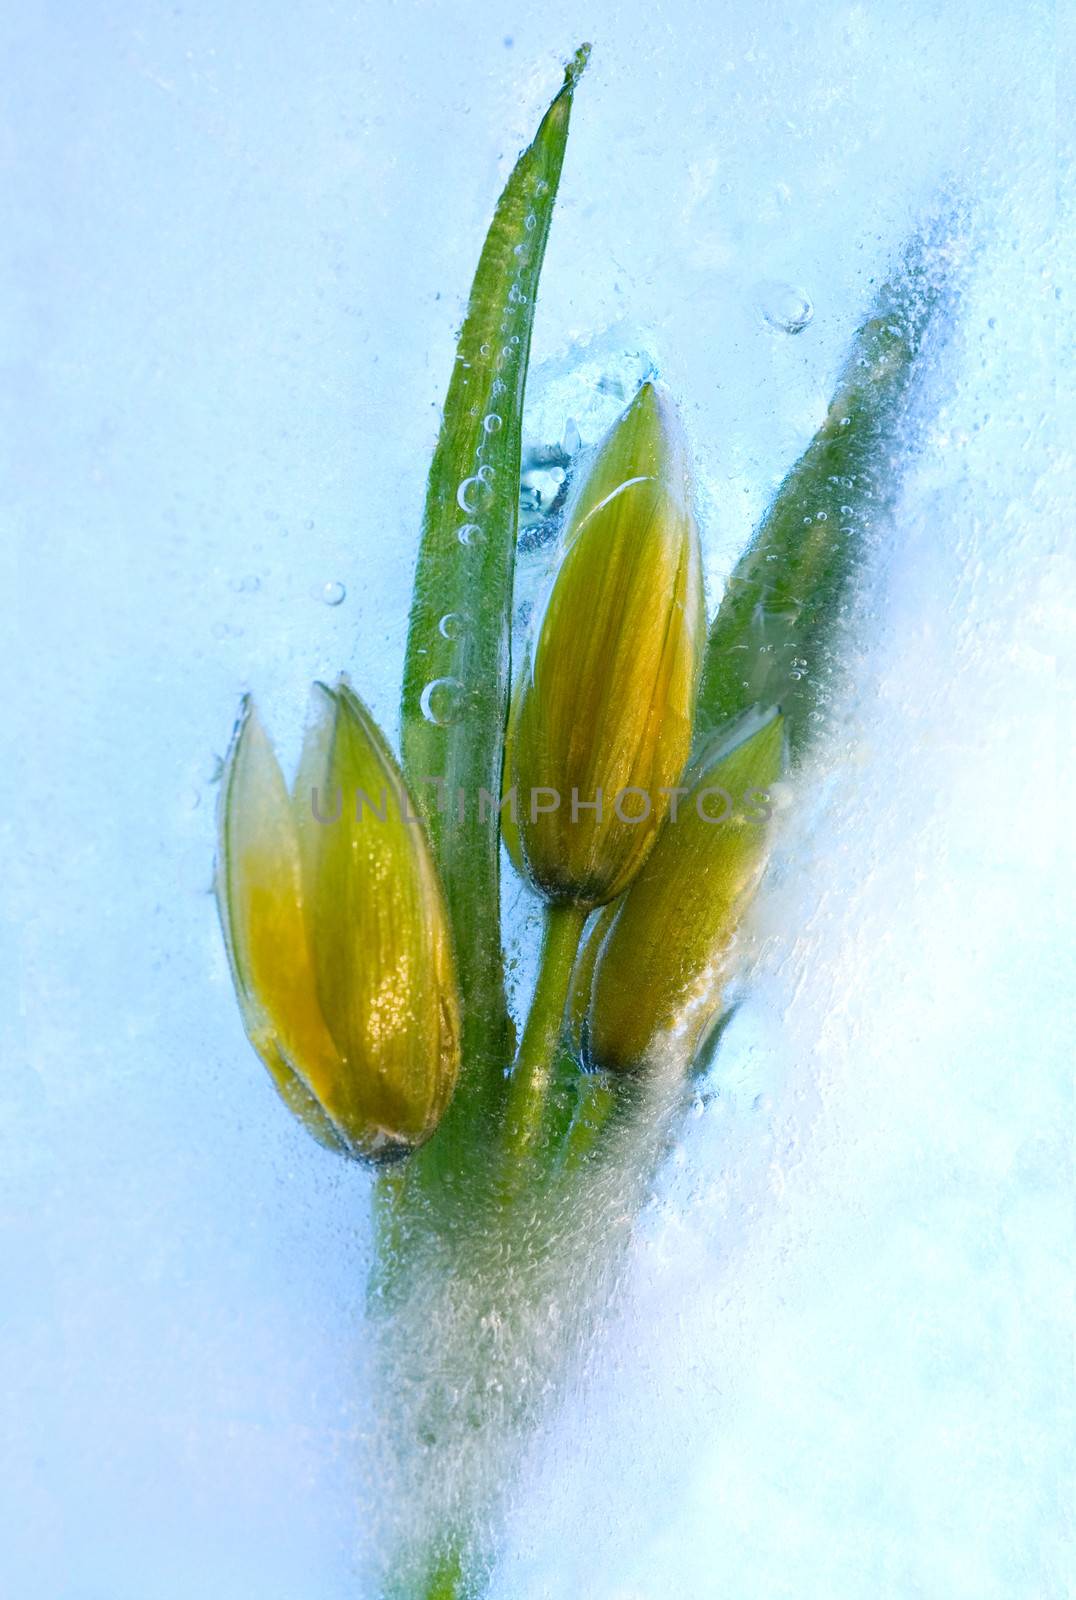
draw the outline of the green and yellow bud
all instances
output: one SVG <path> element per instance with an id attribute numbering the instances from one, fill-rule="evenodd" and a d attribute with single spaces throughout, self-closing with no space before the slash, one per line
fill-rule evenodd
<path id="1" fill-rule="evenodd" d="M 683 778 L 683 791 L 643 869 L 620 904 L 594 962 L 589 1007 L 584 1026 L 584 1054 L 589 1066 L 621 1070 L 642 1067 L 671 1047 L 678 1062 L 691 1060 L 719 1012 L 721 986 L 730 943 L 764 868 L 769 842 L 770 790 L 783 768 L 785 736 L 782 716 L 773 714 L 739 741 L 698 757 Z"/>
<path id="2" fill-rule="evenodd" d="M 562 557 L 517 700 L 510 735 L 513 781 L 518 795 L 520 844 L 529 876 L 550 903 L 592 907 L 620 895 L 647 858 L 668 808 L 668 789 L 675 785 L 688 758 L 705 631 L 701 561 L 685 442 L 670 401 L 654 384 L 647 382 L 605 439 L 570 514 Z"/>
<path id="3" fill-rule="evenodd" d="M 276 757 L 250 702 L 245 701 L 224 771 L 216 897 L 245 1029 L 285 1101 L 323 1144 L 350 1155 L 380 1160 L 408 1152 L 432 1135 L 453 1094 L 460 1062 L 459 1006 L 450 932 L 441 890 L 423 828 L 416 819 L 394 758 L 369 712 L 343 682 L 334 691 L 318 685 L 294 793 L 289 795 Z"/>

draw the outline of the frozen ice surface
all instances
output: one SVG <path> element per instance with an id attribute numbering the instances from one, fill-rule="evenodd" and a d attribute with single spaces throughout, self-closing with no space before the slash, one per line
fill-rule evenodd
<path id="1" fill-rule="evenodd" d="M 5 436 L 10 443 L 5 900 L 13 947 L 3 1025 L 0 1593 L 39 1600 L 342 1599 L 364 1593 L 363 1517 L 378 1471 L 366 1447 L 362 1315 L 368 1179 L 321 1152 L 287 1119 L 241 1033 L 209 896 L 216 769 L 241 690 L 252 687 L 284 752 L 295 754 L 308 681 L 348 665 L 380 716 L 392 724 L 422 487 L 464 295 L 497 188 L 556 82 L 558 57 L 592 37 L 538 309 L 530 403 L 534 438 L 602 425 L 619 405 L 589 377 L 655 363 L 682 403 L 697 456 L 715 585 L 818 420 L 849 335 L 917 215 L 946 188 L 970 213 L 974 243 L 959 324 L 928 387 L 926 447 L 909 472 L 854 648 L 857 682 L 827 767 L 808 774 L 753 926 L 756 980 L 723 1048 L 712 1099 L 685 1128 L 638 1232 L 627 1290 L 564 1403 L 533 1443 L 497 1595 L 627 1600 L 719 1595 L 728 1600 L 1061 1600 L 1074 1419 L 1069 1354 L 1072 883 L 1062 876 L 1071 584 L 1071 406 L 1051 376 L 1061 345 L 1056 146 L 1072 119 L 1055 105 L 1053 12 L 1019 4 L 676 4 L 152 6 L 109 0 L 95 7 L 25 7 L 7 20 Z M 758 313 L 773 284 L 808 298 L 812 320 L 791 337 Z"/>

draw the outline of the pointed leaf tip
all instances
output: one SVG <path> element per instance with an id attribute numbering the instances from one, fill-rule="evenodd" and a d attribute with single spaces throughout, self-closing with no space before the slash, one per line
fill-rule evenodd
<path id="1" fill-rule="evenodd" d="M 585 42 L 577 49 L 565 68 L 565 87 L 569 90 L 573 89 L 587 67 L 592 48 L 590 42 Z"/>

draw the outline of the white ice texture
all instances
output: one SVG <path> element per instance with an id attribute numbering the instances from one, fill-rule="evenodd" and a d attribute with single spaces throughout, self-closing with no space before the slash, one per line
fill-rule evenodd
<path id="1" fill-rule="evenodd" d="M 15 8 L 5 22 L 6 568 L 6 996 L 2 1014 L 0 1592 L 14 1600 L 348 1600 L 367 1595 L 364 1507 L 377 1482 L 365 1435 L 363 1280 L 369 1252 L 367 1174 L 324 1153 L 289 1119 L 242 1034 L 209 892 L 218 766 L 242 690 L 252 689 L 287 761 L 295 758 L 309 680 L 345 668 L 393 729 L 422 491 L 464 298 L 495 196 L 576 44 L 592 37 L 538 306 L 529 436 L 556 440 L 572 417 L 587 443 L 620 405 L 615 387 L 655 365 L 682 405 L 700 480 L 712 597 L 777 483 L 816 429 L 850 335 L 919 214 L 950 193 L 972 223 L 967 284 L 948 346 L 924 393 L 925 444 L 908 468 L 850 653 L 855 680 L 826 759 L 803 779 L 753 925 L 756 979 L 634 1237 L 627 1293 L 572 1388 L 533 1443 L 508 1525 L 497 1599 L 1062 1600 L 1074 1424 L 1069 1353 L 1072 905 L 1063 710 L 1071 701 L 1071 403 L 1053 379 L 1073 270 L 1061 271 L 1061 39 L 1049 6 L 976 0 L 734 5 L 724 0 L 327 4 L 100 1 Z M 533 905 L 515 894 L 512 939 L 526 979 Z"/>

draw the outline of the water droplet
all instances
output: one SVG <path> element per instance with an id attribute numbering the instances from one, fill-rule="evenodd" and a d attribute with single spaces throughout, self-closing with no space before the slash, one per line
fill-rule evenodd
<path id="1" fill-rule="evenodd" d="M 482 530 L 479 524 L 473 522 L 469 522 L 460 526 L 456 533 L 459 543 L 465 547 L 473 545 L 481 538 Z"/>
<path id="2" fill-rule="evenodd" d="M 803 517 L 803 524 L 806 526 L 811 524 L 812 519 L 809 515 Z"/>
<path id="3" fill-rule="evenodd" d="M 824 511 L 819 511 L 816 515 L 815 522 L 826 522 L 828 519 L 828 514 Z"/>
<path id="4" fill-rule="evenodd" d="M 491 353 L 491 347 L 488 343 L 484 343 L 480 346 L 479 353 L 482 357 L 488 357 Z"/>
<path id="5" fill-rule="evenodd" d="M 480 467 L 476 476 L 482 484 L 488 487 L 493 481 L 495 477 L 495 469 L 490 464 L 486 464 Z"/>
<path id="6" fill-rule="evenodd" d="M 425 686 L 420 697 L 420 709 L 426 720 L 437 726 L 447 726 L 458 720 L 463 707 L 464 691 L 462 683 L 456 678 L 446 677 L 433 680 Z"/>
<path id="7" fill-rule="evenodd" d="M 488 506 L 492 498 L 492 491 L 487 477 L 482 475 L 490 471 L 484 466 L 479 473 L 462 481 L 457 492 L 457 502 L 461 510 L 472 515 L 481 511 Z"/>
<path id="8" fill-rule="evenodd" d="M 547 181 L 543 179 L 539 179 L 535 186 L 535 193 L 538 195 L 543 195 L 549 192 L 549 185 Z"/>
<path id="9" fill-rule="evenodd" d="M 845 427 L 849 426 L 851 422 L 851 417 L 845 417 L 840 420 L 840 426 Z"/>
<path id="10" fill-rule="evenodd" d="M 790 335 L 798 334 L 808 325 L 813 316 L 813 305 L 808 295 L 801 289 L 786 283 L 769 283 L 762 286 L 759 295 L 759 308 L 763 321 L 771 330 Z"/>
<path id="11" fill-rule="evenodd" d="M 338 580 L 329 580 L 320 588 L 319 595 L 324 604 L 333 607 L 339 606 L 346 599 L 346 586 Z"/>
<path id="12" fill-rule="evenodd" d="M 503 425 L 501 417 L 495 413 L 490 413 L 484 418 L 483 425 L 484 429 L 487 434 L 492 434 L 498 432 Z"/>
<path id="13" fill-rule="evenodd" d="M 450 612 L 442 616 L 438 625 L 439 632 L 443 638 L 449 641 L 455 641 L 461 637 L 464 625 L 464 618 L 460 613 Z"/>
<path id="14" fill-rule="evenodd" d="M 853 512 L 853 506 L 846 504 L 840 506 L 840 515 L 851 515 Z"/>
<path id="15" fill-rule="evenodd" d="M 534 213 L 529 213 L 525 219 L 525 227 L 528 231 L 532 231 L 536 227 L 537 219 Z"/>

